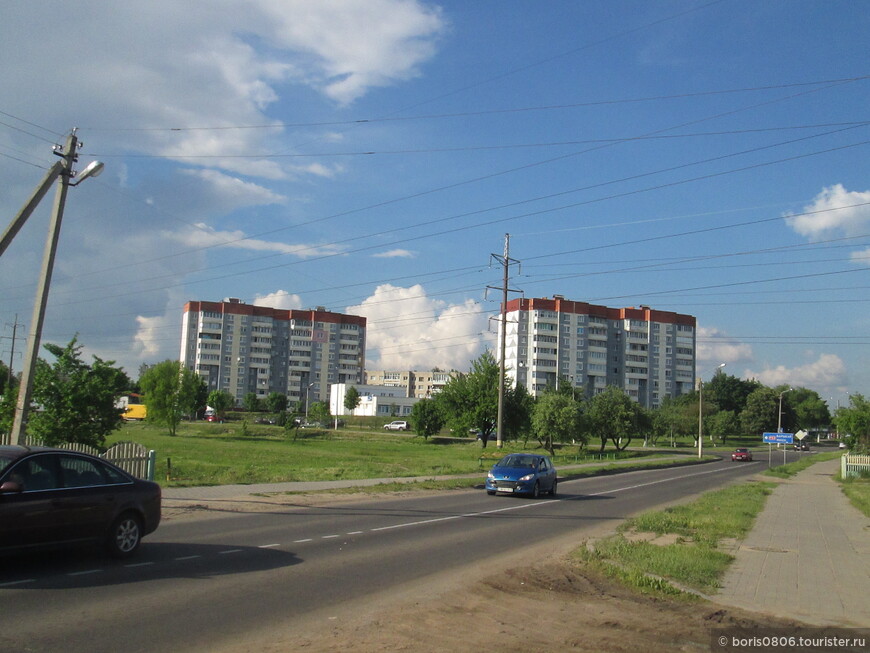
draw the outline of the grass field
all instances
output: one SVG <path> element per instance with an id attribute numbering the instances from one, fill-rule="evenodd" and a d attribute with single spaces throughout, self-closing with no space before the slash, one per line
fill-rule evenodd
<path id="1" fill-rule="evenodd" d="M 476 440 L 447 437 L 425 439 L 406 433 L 386 432 L 379 425 L 336 430 L 300 429 L 296 438 L 279 426 L 230 421 L 225 423 L 182 422 L 175 436 L 166 435 L 166 429 L 143 422 L 129 422 L 106 442 L 108 446 L 120 441 L 133 441 L 156 451 L 156 479 L 166 486 L 210 485 L 448 475 L 481 473 L 507 452 L 538 449 L 536 441 L 530 439 L 525 450 L 520 442 L 507 443 L 499 450 L 492 441 L 485 450 Z M 598 452 L 595 445 L 591 451 L 573 445 L 558 448 L 553 461 L 557 466 L 601 462 L 603 467 L 616 461 L 637 458 L 640 464 L 665 455 L 680 453 L 679 449 L 658 449 Z"/>
<path id="2" fill-rule="evenodd" d="M 653 590 L 670 594 L 679 594 L 681 590 L 670 583 L 704 592 L 713 592 L 718 586 L 721 578 L 733 558 L 723 547 L 724 542 L 745 537 L 775 484 L 771 482 L 753 482 L 749 481 L 707 493 L 694 502 L 660 511 L 645 513 L 624 523 L 617 534 L 594 543 L 593 547 L 578 549 L 577 556 L 583 561 L 597 565 L 608 573 L 643 591 Z M 653 534 L 657 537 L 670 536 L 664 544 L 652 541 L 653 537 L 637 537 L 636 534 Z"/>

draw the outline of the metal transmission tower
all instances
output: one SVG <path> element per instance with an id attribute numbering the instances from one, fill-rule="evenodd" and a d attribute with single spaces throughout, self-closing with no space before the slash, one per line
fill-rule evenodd
<path id="1" fill-rule="evenodd" d="M 511 264 L 519 265 L 520 261 L 509 258 L 510 234 L 505 234 L 504 251 L 503 255 L 491 254 L 491 258 L 499 262 L 503 268 L 503 282 L 501 288 L 487 287 L 494 289 L 500 289 L 502 293 L 500 316 L 500 353 L 499 357 L 500 369 L 496 438 L 497 448 L 502 448 L 503 442 L 504 402 L 505 383 L 506 333 L 508 292 L 523 292 L 518 290 L 509 289 L 509 269 Z"/>

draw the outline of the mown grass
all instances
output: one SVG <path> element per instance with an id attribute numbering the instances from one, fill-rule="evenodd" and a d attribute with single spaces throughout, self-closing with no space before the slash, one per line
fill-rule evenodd
<path id="1" fill-rule="evenodd" d="M 782 465 L 772 467 L 764 472 L 767 475 L 774 476 L 780 478 L 788 478 L 816 463 L 841 457 L 842 452 L 836 450 L 831 452 L 817 453 L 810 455 L 805 454 L 797 461 Z M 774 452 L 774 457 L 779 452 Z"/>
<path id="2" fill-rule="evenodd" d="M 280 427 L 268 425 L 246 425 L 244 436 L 240 434 L 242 426 L 232 423 L 184 423 L 174 437 L 166 435 L 165 430 L 143 423 L 125 425 L 107 444 L 125 440 L 135 441 L 157 452 L 156 478 L 168 486 L 204 485 L 353 479 L 471 473 L 479 470 L 480 447 L 470 443 L 440 445 L 419 438 L 375 432 L 363 434 L 352 432 L 303 429 L 295 440 Z"/>
<path id="3" fill-rule="evenodd" d="M 107 445 L 126 440 L 137 442 L 156 451 L 156 480 L 169 487 L 233 484 L 453 475 L 482 473 L 504 454 L 524 450 L 534 451 L 537 443 L 530 440 L 527 450 L 518 442 L 505 443 L 503 449 L 496 449 L 493 442 L 484 450 L 475 440 L 449 437 L 422 438 L 407 434 L 373 430 L 360 431 L 348 428 L 339 430 L 305 429 L 289 433 L 279 426 L 254 424 L 247 421 L 231 421 L 226 423 L 182 422 L 175 436 L 169 436 L 164 428 L 144 422 L 127 424 L 107 441 Z M 679 454 L 679 450 L 655 450 L 590 452 L 573 447 L 561 447 L 553 459 L 557 466 L 598 462 L 603 464 L 585 473 L 606 473 L 627 468 L 611 464 L 623 460 L 636 460 L 631 469 L 650 466 L 658 458 Z M 474 479 L 465 486 L 480 482 Z"/>
<path id="4" fill-rule="evenodd" d="M 771 482 L 746 482 L 707 493 L 692 503 L 643 514 L 626 521 L 616 535 L 597 541 L 590 547 L 583 547 L 576 552 L 578 559 L 596 566 L 643 592 L 679 594 L 684 587 L 703 592 L 715 591 L 733 557 L 724 548 L 724 541 L 745 538 L 775 484 Z M 633 533 L 653 533 L 657 536 L 672 535 L 668 544 L 657 544 L 646 540 L 626 537 Z"/>
<path id="5" fill-rule="evenodd" d="M 852 504 L 862 512 L 865 516 L 870 517 L 870 478 L 862 477 L 857 478 L 837 479 L 841 484 L 841 488 Z"/>

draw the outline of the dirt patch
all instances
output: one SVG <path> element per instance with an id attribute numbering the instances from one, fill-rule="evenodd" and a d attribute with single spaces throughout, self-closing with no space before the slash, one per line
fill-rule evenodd
<path id="1" fill-rule="evenodd" d="M 409 651 L 428 653 L 496 650 L 501 652 L 560 651 L 604 652 L 669 651 L 709 651 L 720 630 L 785 628 L 797 633 L 798 623 L 720 606 L 703 600 L 666 599 L 635 593 L 595 570 L 564 557 L 518 568 L 509 568 L 454 588 L 447 593 L 417 594 L 417 600 L 348 616 L 339 614 L 303 628 L 294 629 L 292 637 L 279 628 L 254 645 L 265 653 L 295 650 L 320 652 L 350 650 L 358 653 Z M 225 651 L 250 650 L 250 639 L 240 648 L 229 648 Z"/>

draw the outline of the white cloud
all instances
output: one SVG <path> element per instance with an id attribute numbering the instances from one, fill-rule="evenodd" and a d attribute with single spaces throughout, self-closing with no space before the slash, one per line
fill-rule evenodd
<path id="1" fill-rule="evenodd" d="M 840 234 L 851 236 L 864 234 L 870 226 L 870 190 L 861 192 L 855 191 L 847 191 L 841 183 L 825 188 L 803 210 L 810 215 L 788 217 L 787 222 L 798 234 L 805 236 L 811 240 L 818 240 L 829 235 Z"/>
<path id="2" fill-rule="evenodd" d="M 386 284 L 377 287 L 373 294 L 359 305 L 346 308 L 348 313 L 367 316 L 367 369 L 431 369 L 435 367 L 465 371 L 469 370 L 469 362 L 479 356 L 487 346 L 492 344 L 495 335 L 488 331 L 488 317 L 479 303 L 469 299 L 460 304 L 450 304 L 428 297 L 421 285 L 404 288 Z"/>
<path id="3" fill-rule="evenodd" d="M 402 249 L 395 249 L 384 252 L 371 255 L 375 258 L 414 258 L 416 255 L 412 252 L 408 250 Z"/>
<path id="4" fill-rule="evenodd" d="M 272 293 L 264 295 L 256 295 L 253 304 L 259 306 L 269 307 L 282 310 L 289 310 L 302 308 L 302 302 L 300 296 L 295 294 L 291 294 L 284 290 L 279 290 Z"/>
<path id="5" fill-rule="evenodd" d="M 751 346 L 728 336 L 717 329 L 712 327 L 698 327 L 697 357 L 699 361 L 713 362 L 718 364 L 723 362 L 727 364 L 742 361 L 748 361 L 753 359 L 753 352 Z"/>
<path id="6" fill-rule="evenodd" d="M 760 371 L 745 370 L 744 377 L 756 379 L 765 385 L 772 387 L 780 385 L 800 386 L 815 389 L 820 392 L 824 390 L 826 394 L 846 385 L 846 365 L 839 356 L 832 354 L 820 354 L 817 359 L 801 366 L 790 368 L 781 365 L 773 368 L 768 367 Z"/>
<path id="7" fill-rule="evenodd" d="M 309 258 L 317 256 L 326 256 L 340 253 L 343 249 L 336 245 L 291 244 L 250 238 L 241 230 L 225 231 L 215 230 L 203 223 L 197 223 L 197 228 L 175 233 L 166 232 L 162 236 L 175 240 L 191 247 L 202 248 L 221 246 L 261 252 L 273 252 L 280 255 L 291 255 L 300 258 Z"/>
<path id="8" fill-rule="evenodd" d="M 240 208 L 249 206 L 282 204 L 286 203 L 286 197 L 275 193 L 262 186 L 227 175 L 216 170 L 181 170 L 182 174 L 196 177 L 207 183 L 214 198 L 228 212 Z"/>

